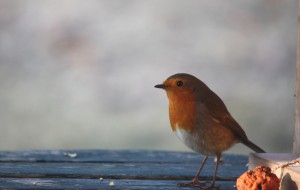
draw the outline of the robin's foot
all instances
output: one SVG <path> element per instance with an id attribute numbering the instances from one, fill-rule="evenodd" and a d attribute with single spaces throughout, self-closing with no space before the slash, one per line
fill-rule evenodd
<path id="1" fill-rule="evenodd" d="M 210 185 L 209 187 L 201 187 L 201 190 L 219 190 L 219 186 Z"/>
<path id="2" fill-rule="evenodd" d="M 202 187 L 206 185 L 206 182 L 199 182 L 201 181 L 197 178 L 195 178 L 191 181 L 193 182 L 187 183 L 178 183 L 177 186 L 182 187 L 196 187 L 194 186 L 198 187 Z"/>

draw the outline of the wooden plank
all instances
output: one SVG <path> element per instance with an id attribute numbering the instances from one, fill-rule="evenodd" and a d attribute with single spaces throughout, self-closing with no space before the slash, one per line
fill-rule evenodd
<path id="1" fill-rule="evenodd" d="M 166 164 L 146 163 L 79 163 L 25 163 L 27 162 L 6 163 L 2 162 L 0 165 L 0 177 L 17 177 L 24 178 L 28 177 L 43 178 L 79 178 L 94 179 L 102 177 L 104 178 L 125 179 L 189 179 L 193 178 L 197 171 L 200 164 L 172 164 L 164 163 Z M 218 173 L 218 180 L 225 180 L 230 181 L 234 180 L 245 171 L 247 170 L 246 164 L 236 165 L 238 164 L 233 165 L 228 163 L 225 163 L 220 165 Z M 208 162 L 204 168 L 202 174 L 203 177 L 210 180 L 215 167 L 214 163 Z"/>
<path id="2" fill-rule="evenodd" d="M 0 162 L 66 162 L 107 162 L 112 163 L 116 162 L 123 163 L 137 162 L 146 163 L 163 163 L 167 162 L 172 163 L 201 163 L 203 157 L 199 154 L 192 152 L 185 152 L 163 151 L 139 150 L 37 150 L 33 151 L 0 151 Z M 228 160 L 232 163 L 247 163 L 248 159 L 247 156 L 236 155 L 228 154 L 224 154 L 222 157 L 224 161 Z M 75 153 L 78 155 L 73 158 L 65 156 L 65 153 Z M 214 158 L 210 158 L 211 160 Z"/>
<path id="3" fill-rule="evenodd" d="M 37 177 L 70 177 L 93 178 L 97 178 L 101 175 L 107 177 L 122 178 L 122 176 L 126 176 L 131 179 L 134 178 L 145 178 L 146 176 L 154 178 L 166 178 L 173 179 L 181 175 L 181 179 L 190 178 L 194 176 L 203 159 L 200 155 L 190 152 L 145 151 L 130 151 L 84 150 L 68 151 L 22 151 L 10 152 L 4 151 L 0 152 L 0 176 L 7 177 L 25 177 L 29 175 Z M 223 162 L 220 167 L 219 172 L 219 176 L 228 177 L 234 177 L 239 176 L 242 172 L 246 170 L 247 156 L 227 155 L 223 155 Z M 211 176 L 215 166 L 213 158 L 209 158 L 203 172 L 203 176 Z M 78 153 L 75 158 L 65 157 L 64 152 Z"/>
<path id="4" fill-rule="evenodd" d="M 177 186 L 178 181 L 172 180 L 150 180 L 152 181 L 146 180 L 116 180 L 104 179 L 102 182 L 98 179 L 75 179 L 53 178 L 42 178 L 44 179 L 28 178 L 23 179 L 17 178 L 0 178 L 0 189 L 18 189 L 21 187 L 23 189 L 81 189 L 139 189 L 143 190 L 144 189 L 164 189 L 168 190 L 171 189 L 177 190 L 198 189 L 200 188 L 178 187 Z M 231 181 L 231 182 L 216 181 L 216 185 L 221 185 L 220 190 L 232 190 L 236 188 L 234 188 L 235 182 Z M 113 181 L 114 185 L 113 187 L 108 184 Z M 179 181 L 182 182 L 190 182 L 188 181 Z"/>
<path id="5" fill-rule="evenodd" d="M 85 189 L 111 189 L 108 184 L 112 179 L 116 185 L 113 189 L 191 189 L 189 188 L 179 188 L 175 185 L 180 182 L 190 182 L 196 173 L 200 165 L 203 158 L 199 155 L 191 152 L 142 151 L 137 151 L 99 150 L 68 150 L 50 151 L 0 151 L 0 189 L 64 189 L 68 188 Z M 223 184 L 221 189 L 233 189 L 237 177 L 247 170 L 246 163 L 248 162 L 247 156 L 233 155 L 224 154 L 223 159 L 223 163 L 220 164 L 217 180 L 217 184 Z M 209 158 L 205 166 L 201 176 L 203 180 L 211 181 L 213 173 L 215 167 L 214 158 Z M 67 153 L 75 153 L 70 157 L 65 155 Z M 104 181 L 100 181 L 99 178 L 104 178 Z"/>
<path id="6" fill-rule="evenodd" d="M 282 164 L 289 162 L 296 159 L 300 158 L 300 154 L 296 154 L 276 153 L 265 153 L 263 154 L 250 154 L 249 159 L 249 169 L 251 169 L 258 165 L 262 165 L 267 166 L 271 168 L 275 168 Z M 281 188 L 281 190 L 293 190 L 300 189 L 300 165 L 298 164 L 299 165 L 295 165 L 282 168 L 279 168 L 274 171 L 278 178 L 282 179 Z"/>
<path id="7" fill-rule="evenodd" d="M 295 97 L 296 95 L 295 102 L 295 121 L 294 138 L 293 149 L 293 153 L 300 153 L 300 1 L 298 1 L 298 30 L 297 49 L 297 54 L 296 73 L 296 88 Z"/>

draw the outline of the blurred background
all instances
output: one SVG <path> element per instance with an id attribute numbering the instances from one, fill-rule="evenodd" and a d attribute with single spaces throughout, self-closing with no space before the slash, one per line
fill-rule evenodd
<path id="1" fill-rule="evenodd" d="M 291 152 L 292 147 L 294 120 L 294 100 L 297 24 L 297 0 L 258 0 L 204 1 L 160 0 L 145 1 L 133 0 L 92 0 L 88 1 L 72 0 L 46 0 L 42 1 L 28 0 L 0 0 L 0 150 L 53 149 L 149 149 L 190 151 L 172 134 L 168 116 L 168 102 L 165 92 L 153 87 L 175 73 L 182 72 L 193 74 L 202 80 L 223 99 L 231 113 L 244 129 L 251 140 L 269 152 Z M 237 145 L 227 152 L 245 154 L 251 150 L 242 145 Z"/>

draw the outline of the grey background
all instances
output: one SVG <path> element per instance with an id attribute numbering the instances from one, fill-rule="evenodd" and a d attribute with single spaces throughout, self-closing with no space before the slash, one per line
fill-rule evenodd
<path id="1" fill-rule="evenodd" d="M 28 0 L 0 0 L 0 150 L 87 148 L 112 149 L 143 149 L 188 150 L 172 133 L 169 124 L 167 99 L 165 93 L 152 87 L 171 75 L 180 72 L 190 73 L 201 79 L 223 99 L 231 113 L 242 126 L 250 139 L 269 152 L 290 152 L 292 148 L 294 118 L 294 100 L 297 24 L 297 0 L 241 0 L 223 1 L 205 0 L 201 1 L 159 0 L 146 1 L 130 0 L 99 0 L 82 1 L 76 0 L 46 0 L 42 1 Z M 250 150 L 240 144 L 228 152 L 247 154 Z"/>

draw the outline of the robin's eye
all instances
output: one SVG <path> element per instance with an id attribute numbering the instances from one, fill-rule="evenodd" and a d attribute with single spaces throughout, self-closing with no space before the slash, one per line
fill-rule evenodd
<path id="1" fill-rule="evenodd" d="M 176 85 L 179 87 L 182 87 L 183 86 L 183 82 L 181 81 L 177 81 Z"/>

